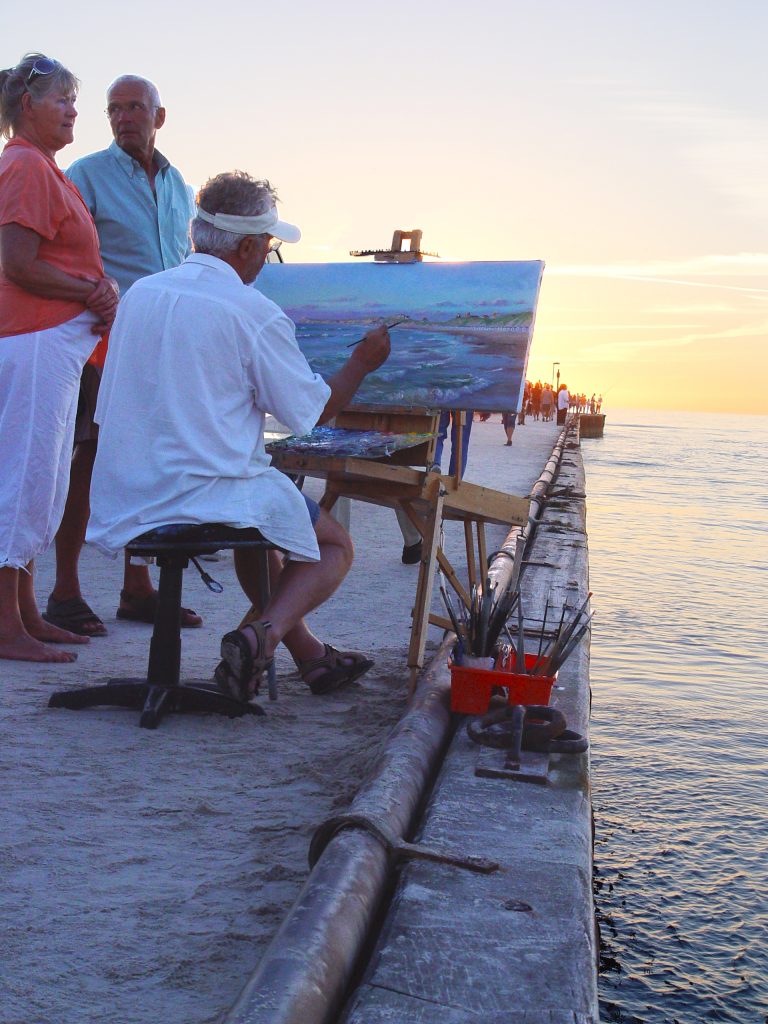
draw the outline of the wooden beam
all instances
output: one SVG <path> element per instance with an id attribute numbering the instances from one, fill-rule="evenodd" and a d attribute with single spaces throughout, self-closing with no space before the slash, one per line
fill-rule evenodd
<path id="1" fill-rule="evenodd" d="M 402 486 L 397 487 L 376 481 L 346 481 L 330 478 L 329 485 L 339 495 L 383 505 L 396 506 L 403 500 L 425 500 L 423 488 Z"/>
<path id="2" fill-rule="evenodd" d="M 408 666 L 411 670 L 410 696 L 414 693 L 415 682 L 418 672 L 423 666 L 430 608 L 432 597 L 437 561 L 444 494 L 443 489 L 438 487 L 434 501 L 425 520 L 423 536 L 423 549 L 413 613 L 413 621 L 408 656 Z"/>
<path id="3" fill-rule="evenodd" d="M 433 613 L 431 613 L 429 617 L 429 624 L 436 626 L 448 631 L 454 631 L 454 627 L 450 619 L 444 617 Z"/>
<path id="4" fill-rule="evenodd" d="M 356 407 L 348 409 L 337 415 L 335 422 L 337 427 L 352 430 L 374 430 L 382 432 L 403 434 L 414 433 L 434 433 L 437 429 L 438 413 L 432 412 L 381 410 L 369 411 Z"/>
<path id="5" fill-rule="evenodd" d="M 527 524 L 530 502 L 528 498 L 523 498 L 463 481 L 457 487 L 453 478 L 449 476 L 443 476 L 443 482 L 446 490 L 445 511 L 447 517 L 461 519 L 468 517 L 506 525 L 523 525 Z"/>

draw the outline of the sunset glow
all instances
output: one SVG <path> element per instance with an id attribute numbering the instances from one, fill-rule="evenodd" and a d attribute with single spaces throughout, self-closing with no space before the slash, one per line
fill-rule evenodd
<path id="1" fill-rule="evenodd" d="M 284 215 L 302 226 L 303 242 L 284 249 L 291 262 L 345 261 L 352 249 L 387 246 L 394 228 L 422 228 L 424 248 L 452 260 L 546 260 L 529 376 L 549 381 L 556 360 L 563 380 L 576 390 L 602 392 L 611 405 L 767 413 L 768 401 L 758 384 L 768 373 L 768 187 L 768 71 L 763 51 L 768 32 L 768 7 L 756 0 L 706 8 L 690 0 L 619 5 L 596 2 L 410 2 L 391 0 L 385 5 L 298 2 L 265 8 L 236 0 L 221 8 L 201 3 L 132 4 L 128 15 L 117 7 L 94 8 L 76 0 L 64 9 L 43 0 L 15 14 L 3 33 L 2 66 L 12 65 L 28 50 L 39 49 L 64 61 L 82 80 L 74 144 L 58 155 L 62 167 L 111 141 L 103 104 L 106 87 L 119 73 L 134 72 L 155 79 L 169 113 L 157 145 L 195 186 L 219 171 L 240 168 L 271 179 L 279 188 Z"/>

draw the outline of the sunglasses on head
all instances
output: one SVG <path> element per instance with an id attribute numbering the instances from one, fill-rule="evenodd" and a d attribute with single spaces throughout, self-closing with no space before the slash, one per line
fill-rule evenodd
<path id="1" fill-rule="evenodd" d="M 36 78 L 46 76 L 55 72 L 59 67 L 59 63 L 52 59 L 43 57 L 35 60 L 29 73 L 25 80 L 25 85 L 28 87 Z"/>

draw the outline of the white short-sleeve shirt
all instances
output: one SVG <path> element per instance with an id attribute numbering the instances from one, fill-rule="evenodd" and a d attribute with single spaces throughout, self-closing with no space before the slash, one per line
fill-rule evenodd
<path id="1" fill-rule="evenodd" d="M 316 423 L 331 393 L 325 381 L 311 370 L 296 341 L 294 326 L 281 309 L 254 288 L 246 287 L 230 265 L 212 256 L 194 253 L 179 267 L 139 280 L 121 302 L 112 332 L 96 412 L 100 432 L 91 488 L 91 513 L 86 540 L 113 557 L 134 537 L 165 524 L 213 522 L 260 529 L 264 536 L 296 557 L 311 560 L 319 559 L 318 547 L 303 497 L 287 476 L 272 468 L 264 447 L 264 418 L 269 412 L 298 435 L 308 432 Z"/>

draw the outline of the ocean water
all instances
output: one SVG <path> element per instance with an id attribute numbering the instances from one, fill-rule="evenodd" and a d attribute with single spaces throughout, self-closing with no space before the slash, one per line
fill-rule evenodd
<path id="1" fill-rule="evenodd" d="M 591 590 L 597 614 L 591 647 L 593 801 L 595 816 L 595 894 L 602 939 L 600 987 L 602 1021 L 630 1024 L 700 1024 L 711 1021 L 763 1024 L 768 1018 L 768 792 L 766 711 L 768 707 L 768 418 L 609 410 L 604 438 L 582 442 L 587 478 Z"/>

